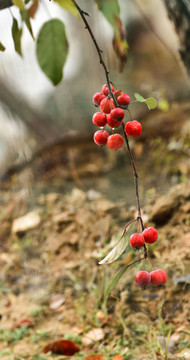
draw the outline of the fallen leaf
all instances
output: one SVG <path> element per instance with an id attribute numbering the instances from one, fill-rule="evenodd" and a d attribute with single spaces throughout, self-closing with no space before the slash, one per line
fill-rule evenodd
<path id="1" fill-rule="evenodd" d="M 124 360 L 124 358 L 119 354 L 115 355 L 112 359 L 113 360 Z"/>
<path id="2" fill-rule="evenodd" d="M 51 352 L 55 354 L 66 355 L 71 356 L 77 352 L 81 351 L 80 350 L 77 344 L 70 340 L 58 340 L 44 346 L 42 350 L 44 352 L 42 353 L 47 353 L 51 351 Z"/>
<path id="3" fill-rule="evenodd" d="M 52 296 L 50 300 L 50 304 L 49 305 L 50 309 L 54 310 L 60 307 L 65 301 L 65 297 L 61 294 L 56 294 L 52 295 Z"/>
<path id="4" fill-rule="evenodd" d="M 104 358 L 104 356 L 100 354 L 92 354 L 94 355 L 90 355 L 82 359 L 85 360 L 103 360 Z"/>
<path id="5" fill-rule="evenodd" d="M 14 325 L 13 324 L 12 330 L 17 329 L 15 328 L 20 328 L 22 326 L 27 325 L 28 327 L 32 327 L 33 325 L 33 324 L 31 320 L 32 319 L 27 318 L 25 319 L 24 319 Z"/>
<path id="6" fill-rule="evenodd" d="M 103 330 L 100 328 L 94 328 L 94 329 L 85 334 L 82 339 L 82 344 L 86 346 L 89 345 L 93 344 L 95 342 L 99 341 L 103 339 L 105 335 Z"/>
<path id="7" fill-rule="evenodd" d="M 18 233 L 22 233 L 30 229 L 36 228 L 40 223 L 41 221 L 39 214 L 39 211 L 35 210 L 31 212 L 30 212 L 25 215 L 14 220 L 12 226 L 12 232 L 16 234 Z"/>

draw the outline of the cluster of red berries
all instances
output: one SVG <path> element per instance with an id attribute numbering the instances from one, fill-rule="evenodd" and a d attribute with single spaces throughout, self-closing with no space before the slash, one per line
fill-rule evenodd
<path id="1" fill-rule="evenodd" d="M 107 144 L 110 149 L 116 150 L 122 147 L 124 142 L 123 137 L 117 133 L 113 133 L 114 129 L 122 124 L 125 114 L 123 109 L 127 109 L 128 106 L 131 100 L 129 96 L 121 91 L 115 90 L 111 84 L 111 89 L 115 99 L 115 102 L 114 101 L 110 94 L 109 88 L 107 84 L 102 85 L 102 91 L 94 94 L 93 99 L 93 103 L 101 108 L 101 112 L 97 112 L 93 115 L 92 120 L 93 124 L 101 128 L 101 130 L 96 131 L 94 135 L 94 141 L 97 145 L 102 146 Z M 130 136 L 135 137 L 140 135 L 142 131 L 141 123 L 135 120 L 131 120 L 125 124 L 125 131 L 126 135 Z M 103 129 L 107 124 L 112 130 L 112 135 Z M 116 107 L 115 103 L 118 105 Z"/>
<path id="2" fill-rule="evenodd" d="M 160 269 L 156 269 L 158 270 L 155 270 L 150 273 L 146 271 L 139 271 L 135 276 L 135 283 L 143 289 L 145 289 L 148 284 L 150 283 L 154 286 L 156 286 L 161 285 L 165 283 L 167 279 L 167 276 L 164 270 Z M 156 241 L 158 237 L 158 233 L 156 229 L 152 227 L 150 227 L 145 229 L 142 233 L 143 234 L 136 233 L 132 234 L 130 238 L 130 243 L 132 247 L 138 250 L 140 249 L 140 247 L 144 246 L 145 243 L 152 244 Z"/>

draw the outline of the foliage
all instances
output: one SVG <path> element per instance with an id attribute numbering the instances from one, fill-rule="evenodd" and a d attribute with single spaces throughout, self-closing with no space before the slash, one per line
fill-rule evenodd
<path id="1" fill-rule="evenodd" d="M 19 9 L 20 19 L 16 19 L 13 15 L 12 34 L 15 50 L 22 57 L 22 38 L 24 25 L 26 26 L 31 36 L 34 40 L 36 44 L 36 54 L 38 63 L 41 69 L 54 85 L 56 85 L 60 83 L 63 77 L 63 69 L 68 55 L 69 47 L 67 36 L 64 23 L 60 20 L 56 19 L 52 19 L 43 24 L 36 39 L 35 40 L 32 28 L 31 20 L 35 17 L 38 10 L 39 0 L 12 0 L 13 5 Z M 124 28 L 120 16 L 120 9 L 118 0 L 105 0 L 107 1 L 94 0 L 103 15 L 111 25 L 114 32 L 113 43 L 113 47 L 120 61 L 120 69 L 123 70 L 126 62 L 126 57 L 128 49 Z M 80 17 L 74 0 L 52 0 L 56 3 L 63 9 L 69 11 L 73 16 Z M 0 41 L 0 51 L 5 51 L 6 47 Z M 85 16 L 89 14 L 84 12 Z M 19 27 L 19 22 L 22 25 Z"/>

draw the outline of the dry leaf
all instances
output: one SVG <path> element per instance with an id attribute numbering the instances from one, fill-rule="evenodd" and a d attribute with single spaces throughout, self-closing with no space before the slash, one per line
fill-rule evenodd
<path id="1" fill-rule="evenodd" d="M 22 233 L 30 229 L 36 228 L 40 223 L 41 221 L 39 214 L 37 210 L 30 212 L 25 215 L 14 220 L 12 226 L 12 232 L 16 234 L 18 233 Z"/>
<path id="2" fill-rule="evenodd" d="M 112 359 L 113 360 L 124 360 L 124 358 L 119 354 L 115 355 Z"/>
<path id="3" fill-rule="evenodd" d="M 82 339 L 82 344 L 86 346 L 89 345 L 93 344 L 95 342 L 99 341 L 103 339 L 105 335 L 102 329 L 100 328 L 96 328 L 92 330 L 85 334 Z"/>
<path id="4" fill-rule="evenodd" d="M 81 351 L 80 350 L 77 344 L 72 341 L 68 340 L 58 340 L 44 346 L 42 350 L 45 353 L 51 352 L 55 354 L 66 355 L 71 356 L 77 352 Z"/>
<path id="5" fill-rule="evenodd" d="M 49 305 L 50 309 L 54 310 L 60 307 L 65 301 L 65 297 L 61 294 L 56 294 L 52 295 L 52 296 L 50 300 L 50 304 Z"/>
<path id="6" fill-rule="evenodd" d="M 30 320 L 32 319 L 27 318 L 25 319 L 24 319 L 12 326 L 12 330 L 17 329 L 15 328 L 20 328 L 22 326 L 27 325 L 28 327 L 32 327 L 33 325 L 32 321 Z"/>
<path id="7" fill-rule="evenodd" d="M 103 360 L 104 358 L 104 356 L 100 354 L 92 354 L 94 355 L 90 355 L 82 359 L 85 360 Z"/>

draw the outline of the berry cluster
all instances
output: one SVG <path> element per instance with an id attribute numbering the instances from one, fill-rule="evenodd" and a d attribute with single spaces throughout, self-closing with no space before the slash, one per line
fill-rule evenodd
<path id="1" fill-rule="evenodd" d="M 111 96 L 108 85 L 104 84 L 102 87 L 102 91 L 94 94 L 93 98 L 93 102 L 95 106 L 99 106 L 102 112 L 97 112 L 93 115 L 92 120 L 93 124 L 101 128 L 101 129 L 95 132 L 94 137 L 94 141 L 97 145 L 102 146 L 107 144 L 110 149 L 116 150 L 122 147 L 124 142 L 123 137 L 119 134 L 114 132 L 115 128 L 119 127 L 123 123 L 124 115 L 125 115 L 124 111 L 128 106 L 131 100 L 128 95 L 119 90 L 115 90 L 111 84 L 111 90 L 115 100 Z M 130 136 L 135 137 L 140 135 L 142 131 L 142 127 L 140 122 L 131 119 L 131 121 L 127 122 L 124 128 L 126 135 Z M 107 124 L 112 130 L 112 135 L 109 134 L 104 128 Z"/>
<path id="2" fill-rule="evenodd" d="M 135 276 L 135 283 L 143 289 L 146 289 L 146 287 L 150 282 L 153 286 L 157 286 L 165 283 L 167 279 L 167 276 L 164 270 L 160 269 L 156 269 L 158 270 L 155 270 L 150 273 L 146 271 L 139 271 Z M 132 234 L 130 238 L 130 245 L 137 250 L 139 250 L 145 243 L 152 244 L 156 241 L 158 237 L 158 233 L 156 229 L 152 227 L 150 227 L 145 229 L 142 233 L 143 234 L 136 233 Z"/>

